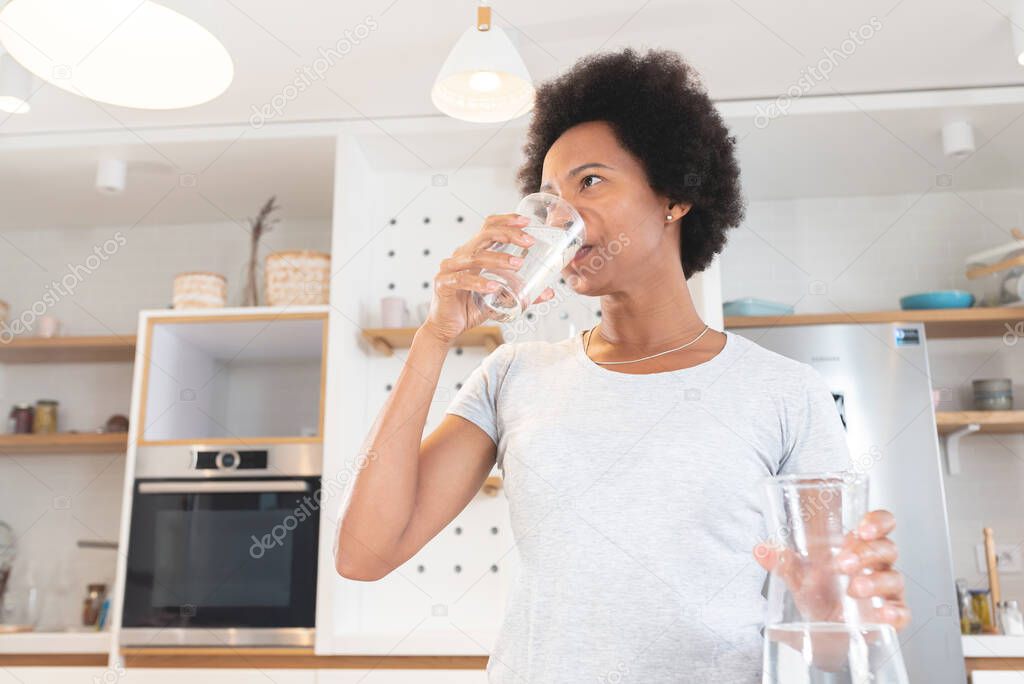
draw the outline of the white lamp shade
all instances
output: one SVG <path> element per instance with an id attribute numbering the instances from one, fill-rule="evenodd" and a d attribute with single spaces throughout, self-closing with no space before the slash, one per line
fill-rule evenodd
<path id="1" fill-rule="evenodd" d="M 225 90 L 233 79 L 233 64 L 230 56 L 220 41 L 199 24 L 175 11 L 148 0 L 62 0 L 11 0 L 0 13 L 0 42 L 26 68 L 42 80 L 66 91 L 101 102 L 128 107 L 148 109 L 171 109 L 192 106 L 211 100 Z"/>
<path id="2" fill-rule="evenodd" d="M 431 90 L 431 100 L 439 110 L 451 117 L 472 122 L 486 123 L 507 121 L 526 114 L 533 108 L 534 90 L 527 67 L 506 33 L 500 27 L 492 26 L 485 32 L 473 27 L 467 29 L 450 52 Z"/>
<path id="3" fill-rule="evenodd" d="M 30 112 L 29 100 L 31 91 L 31 75 L 8 54 L 2 54 L 0 58 L 0 111 L 20 114 Z"/>

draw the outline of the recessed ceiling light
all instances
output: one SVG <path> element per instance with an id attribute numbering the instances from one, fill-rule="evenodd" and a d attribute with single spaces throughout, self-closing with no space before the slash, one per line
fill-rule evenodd
<path id="1" fill-rule="evenodd" d="M 963 121 L 956 121 L 945 125 L 942 130 L 943 150 L 946 156 L 956 159 L 962 159 L 973 153 L 976 149 L 973 128 L 970 123 Z"/>
<path id="2" fill-rule="evenodd" d="M 144 109 L 172 109 L 192 106 L 214 99 L 227 88 L 233 77 L 233 63 L 225 47 L 203 26 L 177 12 L 150 0 L 11 0 L 0 13 L 0 42 L 27 69 L 46 82 L 72 93 L 109 104 Z"/>
<path id="3" fill-rule="evenodd" d="M 31 108 L 29 102 L 31 90 L 31 75 L 8 54 L 1 54 L 0 59 L 0 111 L 19 114 L 28 113 Z"/>
<path id="4" fill-rule="evenodd" d="M 477 25 L 466 30 L 449 54 L 436 79 L 431 92 L 431 100 L 439 110 L 453 118 L 474 122 L 503 122 L 526 114 L 533 108 L 534 90 L 530 75 L 521 57 L 506 33 L 502 29 L 491 24 L 491 10 L 489 6 L 478 6 Z"/>

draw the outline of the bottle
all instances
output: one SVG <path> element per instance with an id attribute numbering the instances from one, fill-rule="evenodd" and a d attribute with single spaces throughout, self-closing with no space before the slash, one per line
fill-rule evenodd
<path id="1" fill-rule="evenodd" d="M 99 619 L 102 606 L 106 598 L 106 585 L 101 583 L 87 585 L 87 593 L 83 603 L 82 622 L 83 626 L 96 626 Z"/>
<path id="2" fill-rule="evenodd" d="M 974 610 L 969 590 L 965 579 L 957 579 L 956 585 L 959 607 L 961 633 L 965 635 L 979 633 L 980 631 L 980 624 Z"/>
<path id="3" fill-rule="evenodd" d="M 1001 632 L 1005 635 L 1017 636 L 1024 635 L 1024 617 L 1019 607 L 1018 602 L 1014 600 L 1000 602 L 999 621 L 999 625 Z"/>

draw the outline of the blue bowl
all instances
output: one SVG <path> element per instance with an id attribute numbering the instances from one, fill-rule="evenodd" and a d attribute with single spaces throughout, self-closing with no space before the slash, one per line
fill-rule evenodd
<path id="1" fill-rule="evenodd" d="M 959 290 L 946 290 L 921 293 L 905 296 L 899 300 L 901 309 L 906 310 L 937 309 L 970 308 L 974 303 L 976 298 L 971 293 Z"/>

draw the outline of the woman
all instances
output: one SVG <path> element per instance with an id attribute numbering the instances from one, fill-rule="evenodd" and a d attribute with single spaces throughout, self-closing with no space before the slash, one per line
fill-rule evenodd
<path id="1" fill-rule="evenodd" d="M 705 269 L 744 215 L 733 141 L 692 69 L 673 53 L 626 51 L 589 57 L 539 90 L 519 178 L 523 194 L 541 189 L 562 196 L 578 209 L 586 223 L 586 245 L 562 274 L 577 293 L 601 297 L 600 324 L 564 341 L 503 344 L 484 360 L 457 394 L 440 425 L 420 443 L 442 364 L 457 334 L 484 321 L 471 296 L 492 291 L 480 268 L 516 268 L 518 261 L 487 249 L 494 241 L 530 246 L 524 220 L 511 214 L 489 216 L 479 232 L 442 262 L 428 318 L 416 333 L 402 372 L 368 437 L 364 449 L 377 455 L 357 477 L 338 532 L 337 569 L 348 579 L 377 580 L 410 558 L 467 506 L 496 462 L 501 469 L 522 569 L 487 669 L 491 682 L 760 682 L 764 580 L 776 557 L 766 540 L 758 484 L 765 476 L 781 473 L 846 470 L 850 456 L 831 392 L 812 368 L 768 351 L 740 336 L 707 328 L 694 308 L 685 279 Z M 867 516 L 839 559 L 851 574 L 869 566 L 875 572 L 851 584 L 851 594 L 885 598 L 880 618 L 901 628 L 909 621 L 900 574 L 893 570 L 892 515 L 878 510 Z M 550 288 L 537 301 L 552 299 Z"/>

